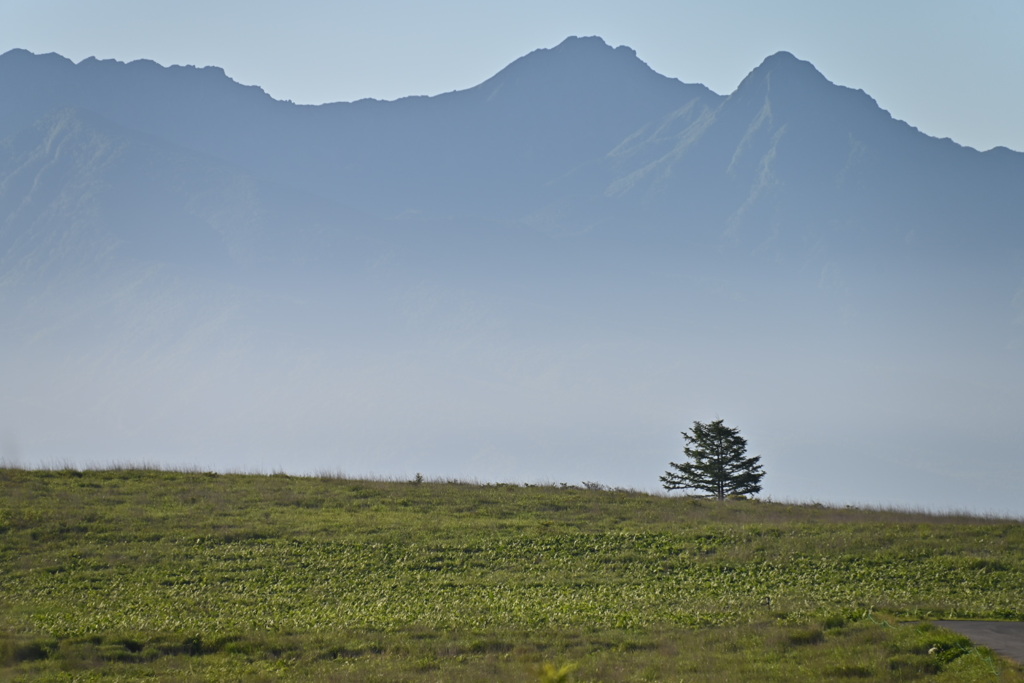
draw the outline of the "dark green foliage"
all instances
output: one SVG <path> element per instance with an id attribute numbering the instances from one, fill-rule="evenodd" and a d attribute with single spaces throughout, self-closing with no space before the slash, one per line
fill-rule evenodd
<path id="1" fill-rule="evenodd" d="M 686 444 L 684 451 L 689 461 L 682 463 L 670 462 L 671 469 L 659 478 L 666 490 L 684 489 L 700 491 L 719 500 L 734 496 L 744 496 L 758 493 L 761 489 L 760 483 L 765 473 L 761 469 L 759 456 L 745 457 L 748 442 L 739 435 L 739 429 L 726 427 L 721 419 L 710 423 L 696 421 L 689 432 L 682 432 Z"/>
<path id="2" fill-rule="evenodd" d="M 829 679 L 835 678 L 840 679 L 861 679 L 872 678 L 874 674 L 873 670 L 867 666 L 849 665 L 837 667 L 827 671 Z"/>
<path id="3" fill-rule="evenodd" d="M 841 615 L 830 615 L 823 620 L 823 628 L 828 629 L 834 629 L 841 628 L 846 625 L 847 619 Z"/>
<path id="4" fill-rule="evenodd" d="M 44 641 L 32 640 L 31 641 L 13 644 L 9 649 L 10 653 L 9 658 L 15 662 L 26 662 L 46 659 L 50 654 L 53 648 L 53 644 Z"/>
<path id="5" fill-rule="evenodd" d="M 817 629 L 802 628 L 789 632 L 786 637 L 786 642 L 790 645 L 798 646 L 801 645 L 811 645 L 820 643 L 824 641 L 824 635 L 822 631 Z"/>
<path id="6" fill-rule="evenodd" d="M 938 674 L 941 670 L 941 665 L 938 660 L 927 655 L 899 655 L 891 658 L 888 663 L 889 669 L 899 676 L 901 679 L 914 678 L 930 674 Z"/>

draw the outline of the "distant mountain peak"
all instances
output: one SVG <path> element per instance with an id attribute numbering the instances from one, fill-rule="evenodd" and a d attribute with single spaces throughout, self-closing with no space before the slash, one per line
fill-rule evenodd
<path id="1" fill-rule="evenodd" d="M 33 55 L 30 51 L 22 48 L 14 48 L 0 55 L 0 59 L 19 58 L 24 58 L 22 57 Z"/>
<path id="2" fill-rule="evenodd" d="M 583 46 L 601 48 L 608 48 L 610 47 L 603 38 L 596 36 L 568 36 L 553 49 L 559 49 Z"/>
<path id="3" fill-rule="evenodd" d="M 798 58 L 790 52 L 783 50 L 766 57 L 762 62 L 763 65 L 772 64 L 787 64 L 794 65 L 809 64 L 811 63 Z"/>
<path id="4" fill-rule="evenodd" d="M 799 59 L 791 53 L 786 51 L 779 51 L 769 56 L 744 79 L 739 86 L 738 90 L 749 84 L 780 78 L 796 82 L 832 84 L 811 62 Z"/>
<path id="5" fill-rule="evenodd" d="M 69 59 L 56 53 L 37 54 L 25 49 L 19 48 L 14 48 L 0 55 L 0 63 L 5 63 L 9 62 L 13 63 L 26 62 L 53 64 L 70 65 L 75 64 Z"/>
<path id="6" fill-rule="evenodd" d="M 612 47 L 598 36 L 570 36 L 554 47 L 537 49 L 514 61 L 494 76 L 473 89 L 493 93 L 499 90 L 524 86 L 531 88 L 550 88 L 553 92 L 562 91 L 564 96 L 574 92 L 604 90 L 609 93 L 617 92 L 620 97 L 633 97 L 643 93 L 688 90 L 688 97 L 719 97 L 703 85 L 683 83 L 677 79 L 658 74 L 628 46 Z"/>
<path id="7" fill-rule="evenodd" d="M 873 117 L 881 111 L 876 102 L 862 91 L 835 84 L 822 74 L 812 63 L 798 58 L 789 52 L 781 51 L 768 57 L 743 80 L 729 98 L 736 105 L 749 112 L 748 107 L 764 108 L 778 115 L 785 111 L 802 119 L 826 116 L 846 117 L 854 110 Z M 885 118 L 889 118 L 888 113 L 882 112 Z"/>
<path id="8" fill-rule="evenodd" d="M 614 48 L 607 43 L 604 39 L 598 36 L 569 36 L 556 46 L 547 50 L 551 52 L 558 51 L 574 51 L 592 53 L 598 52 L 615 53 L 625 56 L 637 57 L 635 50 L 627 46 L 623 45 Z"/>
<path id="9" fill-rule="evenodd" d="M 133 71 L 141 72 L 148 71 L 152 72 L 191 73 L 197 73 L 205 76 L 225 79 L 237 83 L 227 75 L 223 68 L 217 66 L 171 65 L 166 66 L 149 59 L 138 59 L 125 62 L 111 58 L 101 59 L 91 55 L 77 64 L 78 67 L 97 68 L 126 68 Z M 243 86 L 247 87 L 259 87 L 257 86 Z"/>
<path id="10" fill-rule="evenodd" d="M 606 67 L 612 63 L 634 68 L 642 66 L 645 71 L 651 69 L 638 58 L 635 51 L 631 48 L 624 46 L 613 48 L 598 36 L 570 36 L 554 47 L 537 49 L 514 61 L 504 71 L 517 68 L 517 65 L 531 65 L 543 62 L 546 68 L 559 65 L 575 68 L 591 68 L 596 65 Z"/>

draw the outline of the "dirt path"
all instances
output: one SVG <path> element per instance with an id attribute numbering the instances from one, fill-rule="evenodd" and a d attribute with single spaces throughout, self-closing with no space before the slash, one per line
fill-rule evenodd
<path id="1" fill-rule="evenodd" d="M 1024 665 L 1024 622 L 966 621 L 933 621 L 935 625 L 961 634 L 971 639 L 975 644 L 987 647 L 999 654 Z"/>

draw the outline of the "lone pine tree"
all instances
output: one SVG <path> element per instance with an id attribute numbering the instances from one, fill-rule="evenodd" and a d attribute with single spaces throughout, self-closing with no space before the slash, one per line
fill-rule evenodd
<path id="1" fill-rule="evenodd" d="M 724 425 L 722 419 L 708 423 L 695 422 L 689 432 L 682 433 L 686 443 L 684 451 L 690 462 L 680 463 L 670 462 L 671 468 L 660 478 L 666 490 L 681 489 L 697 490 L 721 500 L 730 495 L 745 495 L 757 493 L 761 490 L 760 482 L 764 475 L 760 465 L 760 456 L 746 457 L 747 441 L 739 435 L 739 430 Z"/>

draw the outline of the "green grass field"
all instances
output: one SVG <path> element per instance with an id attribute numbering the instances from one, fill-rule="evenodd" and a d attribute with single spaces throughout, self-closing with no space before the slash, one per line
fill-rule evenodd
<path id="1" fill-rule="evenodd" d="M 1024 526 L 1019 521 L 738 500 L 722 502 L 581 487 L 399 482 L 119 469 L 80 472 L 0 469 L 0 680 L 651 681 L 756 681 L 845 680 L 1024 681 L 1022 669 L 927 622 L 937 618 L 1024 619 Z"/>

